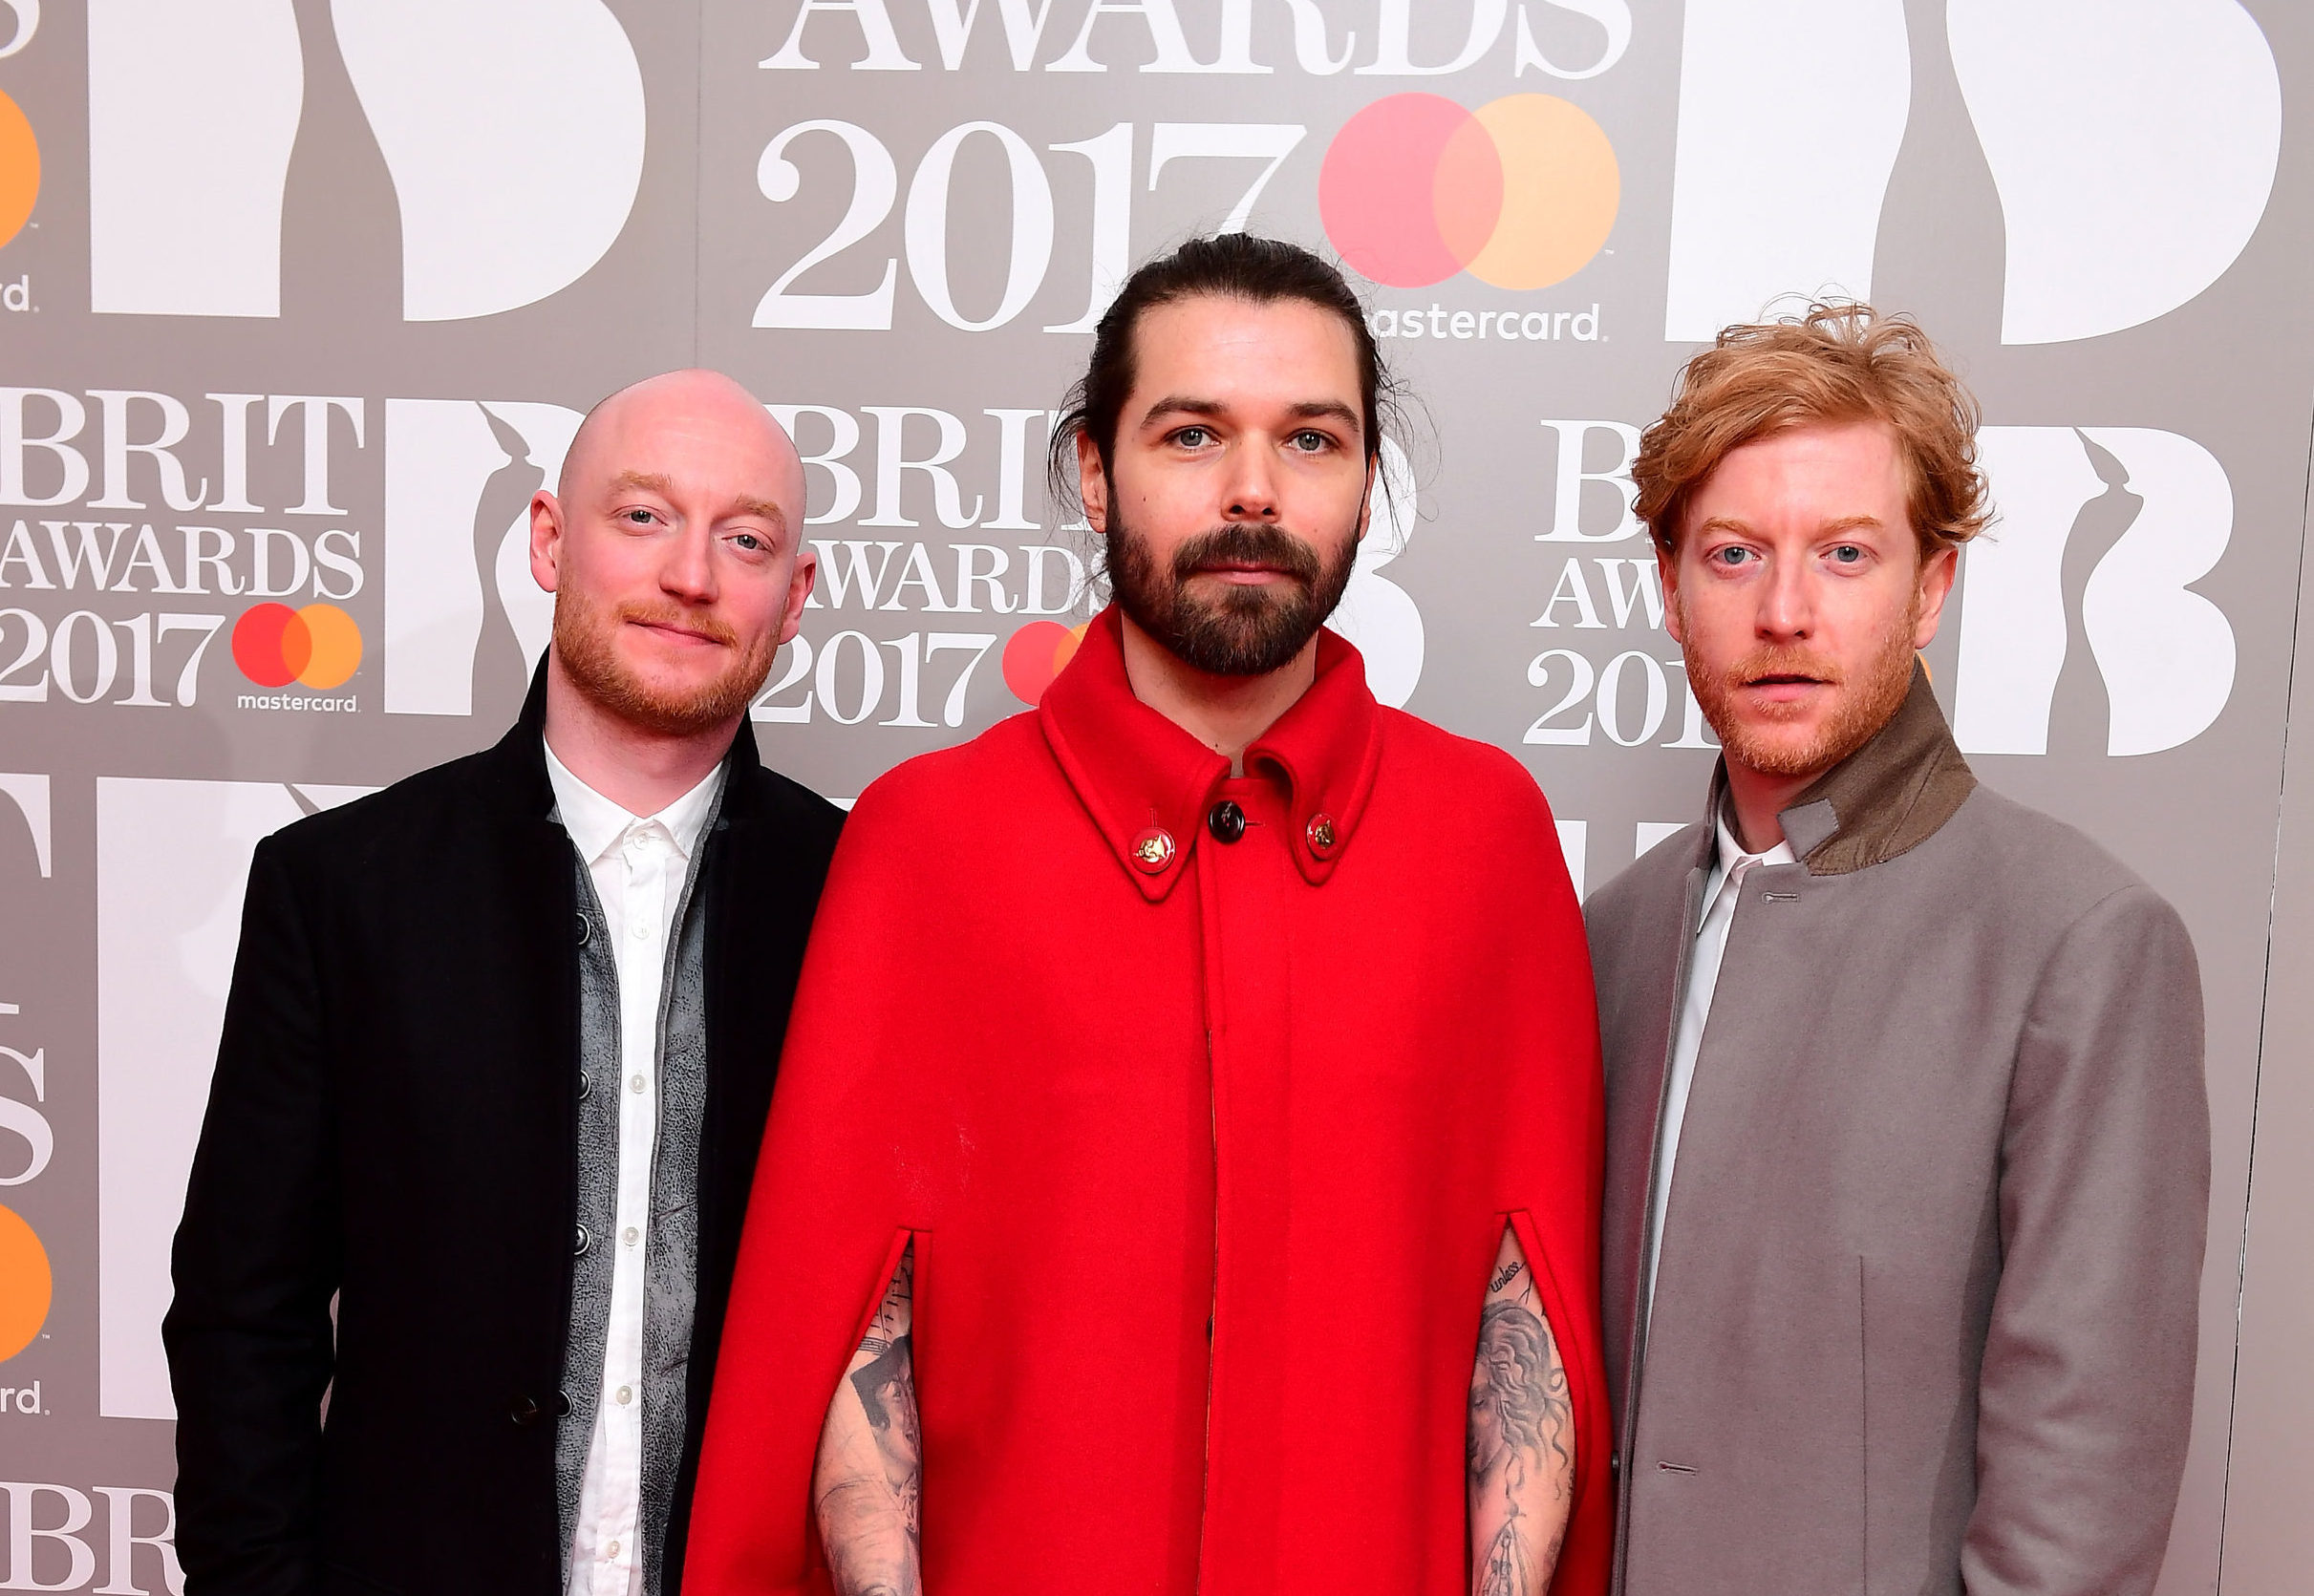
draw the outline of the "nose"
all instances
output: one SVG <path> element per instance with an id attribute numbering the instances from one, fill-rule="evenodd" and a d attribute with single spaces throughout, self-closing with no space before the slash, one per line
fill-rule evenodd
<path id="1" fill-rule="evenodd" d="M 1760 641 L 1776 644 L 1792 644 L 1806 641 L 1812 632 L 1812 591 L 1804 562 L 1773 560 L 1758 590 L 1759 606 L 1755 616 L 1755 632 Z"/>
<path id="2" fill-rule="evenodd" d="M 1275 465 L 1267 450 L 1248 442 L 1232 449 L 1225 489 L 1226 499 L 1224 518 L 1231 521 L 1258 521 L 1275 523 L 1280 517 Z"/>
<path id="3" fill-rule="evenodd" d="M 685 604 L 697 605 L 713 603 L 718 592 L 714 565 L 711 534 L 705 524 L 686 523 L 666 544 L 666 557 L 659 570 L 659 582 L 662 591 Z"/>

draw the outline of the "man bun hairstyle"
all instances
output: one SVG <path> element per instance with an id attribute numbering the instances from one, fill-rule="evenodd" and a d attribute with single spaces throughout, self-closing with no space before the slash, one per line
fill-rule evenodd
<path id="1" fill-rule="evenodd" d="M 1122 413 L 1136 378 L 1135 334 L 1145 311 L 1200 295 L 1225 297 L 1260 305 L 1297 300 L 1339 316 L 1352 334 L 1359 365 L 1364 454 L 1369 463 L 1378 458 L 1385 413 L 1393 411 L 1396 388 L 1382 360 L 1362 305 L 1339 269 L 1311 250 L 1288 242 L 1237 232 L 1192 240 L 1136 269 L 1098 322 L 1087 372 L 1070 390 L 1054 427 L 1047 462 L 1049 484 L 1057 503 L 1072 502 L 1077 493 L 1076 437 L 1090 436 L 1105 474 L 1113 474 L 1113 457 Z"/>
<path id="2" fill-rule="evenodd" d="M 1631 473 L 1638 491 L 1633 509 L 1663 554 L 1676 556 L 1689 501 L 1730 452 L 1744 445 L 1801 426 L 1879 420 L 1893 428 L 1907 479 L 1907 508 L 1923 558 L 1971 540 L 1993 519 L 1984 481 L 1977 463 L 1978 403 L 1914 322 L 1903 316 L 1882 316 L 1866 304 L 1818 302 L 1799 315 L 1766 323 L 1730 326 L 1682 368 L 1669 410 L 1646 430 Z"/>

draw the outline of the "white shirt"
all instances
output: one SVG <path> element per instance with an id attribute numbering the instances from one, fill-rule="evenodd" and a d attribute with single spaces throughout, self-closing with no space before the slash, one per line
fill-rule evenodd
<path id="1" fill-rule="evenodd" d="M 1755 867 L 1797 862 L 1789 840 L 1761 854 L 1745 854 L 1723 813 L 1717 820 L 1715 861 L 1703 896 L 1703 907 L 1689 965 L 1689 972 L 1664 1096 L 1659 1152 L 1650 1196 L 1649 1250 L 1645 1287 L 1645 1305 L 1650 1311 L 1676 1154 L 1698 1056 L 1744 878 Z"/>
<path id="2" fill-rule="evenodd" d="M 599 1239 L 614 1247 L 603 1383 L 579 1495 L 570 1553 L 569 1596 L 638 1596 L 644 1586 L 640 1530 L 646 1262 L 656 1126 L 659 1010 L 673 927 L 693 854 L 719 789 L 722 766 L 655 816 L 638 819 L 584 784 L 548 749 L 545 755 L 561 819 L 590 876 L 606 923 L 617 977 L 620 1033 L 618 1174 L 612 1236 Z"/>

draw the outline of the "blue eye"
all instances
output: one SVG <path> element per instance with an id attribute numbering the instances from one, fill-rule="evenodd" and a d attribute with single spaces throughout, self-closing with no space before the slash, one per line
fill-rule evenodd
<path id="1" fill-rule="evenodd" d="M 1749 551 L 1740 546 L 1730 546 L 1714 552 L 1714 558 L 1724 564 L 1730 566 L 1738 565 L 1749 558 Z"/>
<path id="2" fill-rule="evenodd" d="M 1832 552 L 1835 560 L 1843 564 L 1855 564 L 1863 558 L 1863 551 L 1855 545 L 1850 544 L 1836 546 Z"/>

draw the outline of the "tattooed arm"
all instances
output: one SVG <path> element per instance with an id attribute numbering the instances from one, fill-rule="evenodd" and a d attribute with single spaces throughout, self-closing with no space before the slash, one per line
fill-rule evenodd
<path id="1" fill-rule="evenodd" d="M 911 1360 L 912 1243 L 830 1402 L 815 1466 L 812 1492 L 818 1525 L 837 1596 L 921 1596 L 919 1542 L 920 1436 Z"/>
<path id="2" fill-rule="evenodd" d="M 1550 1584 L 1569 1518 L 1574 1474 L 1574 1428 L 1567 1374 L 1515 1232 L 1506 1227 L 1486 1295 L 1470 1391 L 1468 1483 L 1473 1596 L 1541 1596 Z"/>

